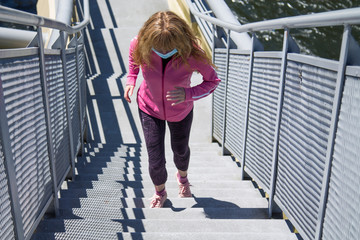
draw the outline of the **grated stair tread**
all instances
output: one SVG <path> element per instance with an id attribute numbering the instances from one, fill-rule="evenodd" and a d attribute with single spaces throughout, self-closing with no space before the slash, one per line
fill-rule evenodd
<path id="1" fill-rule="evenodd" d="M 115 240 L 121 239 L 128 240 L 185 240 L 220 240 L 218 239 L 234 240 L 298 240 L 294 234 L 278 233 L 252 233 L 244 232 L 238 233 L 234 232 L 230 233 L 218 232 L 190 233 L 178 232 L 174 233 L 158 232 L 154 232 L 136 233 L 116 232 L 112 233 L 98 232 L 85 233 L 63 232 L 57 232 L 53 233 L 41 233 L 37 234 L 33 240 L 47 240 L 51 239 L 56 240 L 100 240 L 98 239 Z"/>
<path id="2" fill-rule="evenodd" d="M 136 198 L 140 197 L 151 198 L 154 193 L 154 188 L 148 189 L 90 189 L 60 190 L 61 198 L 71 198 L 75 197 L 82 198 L 80 197 L 97 198 L 118 198 L 125 197 Z M 248 188 L 238 189 L 233 189 L 230 191 L 227 189 L 205 189 L 192 187 L 191 189 L 193 196 L 199 197 L 203 197 L 210 196 L 215 198 L 220 197 L 242 196 L 253 197 L 261 197 L 260 193 L 255 189 Z M 178 198 L 178 188 L 167 189 L 168 198 Z"/>
<path id="3" fill-rule="evenodd" d="M 135 189 L 146 189 L 153 188 L 153 183 L 150 181 L 135 181 L 131 182 L 123 181 L 119 181 L 105 180 L 103 181 L 82 181 L 68 182 L 64 188 L 67 189 L 83 189 L 81 188 L 90 189 Z M 206 180 L 200 181 L 191 180 L 191 186 L 201 189 L 210 189 L 208 188 L 217 189 L 225 189 L 230 190 L 235 189 L 250 188 L 254 187 L 254 183 L 248 180 L 242 181 L 238 181 L 230 180 L 226 181 L 210 180 Z M 175 178 L 169 178 L 166 184 L 166 189 L 178 188 L 178 184 Z"/>
<path id="4" fill-rule="evenodd" d="M 124 181 L 136 181 L 149 180 L 150 182 L 150 177 L 148 173 L 138 174 L 123 174 L 119 173 L 111 174 L 106 174 L 106 175 L 94 173 L 83 173 L 83 174 L 75 176 L 75 181 L 89 181 L 96 180 L 101 181 L 105 180 Z M 193 174 L 189 173 L 189 178 L 196 181 L 204 180 L 209 179 L 209 177 L 220 180 L 241 180 L 241 176 L 240 173 L 204 173 L 191 175 Z"/>
<path id="5" fill-rule="evenodd" d="M 268 208 L 268 201 L 264 198 L 251 198 L 246 196 L 241 198 L 232 196 L 233 197 L 216 197 L 218 198 L 210 197 L 182 198 L 170 198 L 164 203 L 164 208 L 207 208 L 211 207 L 214 208 L 219 207 L 226 208 L 230 207 L 245 208 Z M 148 208 L 149 202 L 148 198 L 78 198 L 61 198 L 59 201 L 60 209 L 81 208 L 100 208 L 98 207 L 107 208 Z"/>
<path id="6" fill-rule="evenodd" d="M 42 232 L 61 232 L 65 230 L 69 232 L 134 232 L 179 232 L 179 226 L 189 232 L 196 232 L 200 233 L 207 232 L 228 232 L 279 233 L 285 233 L 289 231 L 287 225 L 284 220 L 270 219 L 131 219 L 111 219 L 106 220 L 100 219 L 48 219 L 48 220 L 40 223 L 38 230 Z"/>
<path id="7" fill-rule="evenodd" d="M 214 207 L 192 208 L 184 208 L 173 205 L 171 207 L 158 209 L 142 208 L 100 208 L 102 207 L 94 208 L 83 208 L 61 209 L 59 217 L 65 219 L 110 219 L 114 220 L 121 219 L 171 219 L 181 219 L 185 220 L 192 219 L 267 219 L 268 215 L 267 208 L 240 208 L 234 205 L 226 207 Z"/>

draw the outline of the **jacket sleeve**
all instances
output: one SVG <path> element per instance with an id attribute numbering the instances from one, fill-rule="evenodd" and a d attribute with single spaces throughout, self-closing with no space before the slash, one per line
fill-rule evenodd
<path id="1" fill-rule="evenodd" d="M 139 71 L 140 68 L 139 65 L 135 64 L 133 57 L 133 53 L 136 45 L 137 43 L 137 37 L 136 37 L 131 40 L 129 52 L 129 71 L 127 77 L 126 85 L 130 85 L 134 86 L 136 85 L 136 81 Z"/>
<path id="2" fill-rule="evenodd" d="M 200 84 L 196 86 L 189 88 L 185 88 L 185 91 L 186 97 L 185 101 L 194 101 L 200 99 L 209 95 L 214 91 L 220 82 L 221 80 L 219 79 L 215 70 L 212 66 L 201 61 L 196 61 L 195 68 L 195 70 L 199 71 L 200 73 L 203 77 L 203 82 Z"/>

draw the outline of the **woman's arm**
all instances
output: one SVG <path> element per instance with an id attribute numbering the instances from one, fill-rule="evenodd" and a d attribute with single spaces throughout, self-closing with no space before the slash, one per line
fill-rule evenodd
<path id="1" fill-rule="evenodd" d="M 126 85 L 124 92 L 124 98 L 125 98 L 127 102 L 131 103 L 131 101 L 130 97 L 132 96 L 134 88 L 136 84 L 136 80 L 139 72 L 139 67 L 134 61 L 133 57 L 133 53 L 137 43 L 137 37 L 136 37 L 131 40 L 129 51 L 129 72 L 127 76 L 127 80 Z"/>
<path id="2" fill-rule="evenodd" d="M 220 82 L 221 80 L 219 79 L 215 70 L 212 66 L 204 62 L 197 60 L 195 60 L 195 69 L 200 72 L 200 73 L 203 77 L 203 82 L 200 84 L 196 86 L 189 88 L 185 88 L 185 101 L 194 101 L 200 99 L 209 95 L 214 91 Z"/>

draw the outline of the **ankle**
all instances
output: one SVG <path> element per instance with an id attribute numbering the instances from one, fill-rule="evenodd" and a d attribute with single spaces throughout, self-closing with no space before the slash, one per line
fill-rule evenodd
<path id="1" fill-rule="evenodd" d="M 179 182 L 183 184 L 187 183 L 188 181 L 187 175 L 184 177 L 182 177 L 179 173 L 178 171 L 177 175 Z"/>
<path id="2" fill-rule="evenodd" d="M 161 190 L 160 191 L 156 190 L 156 195 L 160 196 L 164 196 L 166 192 L 165 188 Z"/>

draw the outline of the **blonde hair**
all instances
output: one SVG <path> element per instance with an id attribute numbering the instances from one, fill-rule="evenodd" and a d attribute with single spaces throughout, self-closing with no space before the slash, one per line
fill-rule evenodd
<path id="1" fill-rule="evenodd" d="M 190 56 L 203 61 L 213 66 L 211 59 L 206 54 L 199 46 L 199 39 L 195 36 L 187 23 L 177 15 L 170 11 L 161 11 L 152 15 L 143 25 L 138 34 L 138 42 L 134 50 L 133 55 L 134 62 L 139 65 L 145 65 L 151 66 L 151 62 L 152 48 L 159 51 L 169 52 L 175 48 L 179 51 L 174 56 L 174 58 L 182 60 L 185 64 L 189 64 L 187 60 Z"/>

